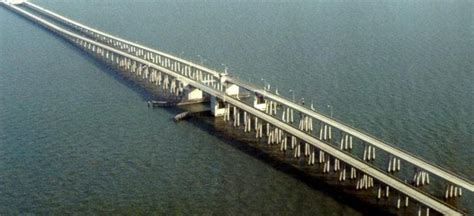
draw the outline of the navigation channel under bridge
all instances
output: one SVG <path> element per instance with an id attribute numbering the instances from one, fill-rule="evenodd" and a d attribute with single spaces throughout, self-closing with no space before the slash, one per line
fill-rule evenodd
<path id="1" fill-rule="evenodd" d="M 1 2 L 3 6 L 60 36 L 71 42 L 79 48 L 99 59 L 135 80 L 144 86 L 152 86 L 152 90 L 164 92 L 185 103 L 201 103 L 209 100 L 212 114 L 253 136 L 261 142 L 289 153 L 293 157 L 305 162 L 309 166 L 319 166 L 324 174 L 336 176 L 341 185 L 352 185 L 355 190 L 370 191 L 375 199 L 391 203 L 395 209 L 414 208 L 418 215 L 442 214 L 447 215 L 460 215 L 467 214 L 457 207 L 455 201 L 461 197 L 465 191 L 471 194 L 474 190 L 472 181 L 443 168 L 361 131 L 320 113 L 311 104 L 309 107 L 281 96 L 267 87 L 262 88 L 256 85 L 233 77 L 226 72 L 219 72 L 169 54 L 125 40 L 79 23 L 29 2 Z"/>

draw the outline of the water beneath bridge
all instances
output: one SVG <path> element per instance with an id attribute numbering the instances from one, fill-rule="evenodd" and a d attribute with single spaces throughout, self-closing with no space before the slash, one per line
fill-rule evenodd
<path id="1" fill-rule="evenodd" d="M 219 127 L 221 122 L 203 118 L 175 124 L 171 118 L 180 111 L 172 109 L 148 109 L 145 103 L 151 96 L 114 72 L 51 34 L 0 8 L 1 37 L 0 62 L 0 213 L 11 210 L 40 212 L 109 211 L 118 209 L 122 212 L 153 211 L 184 213 L 257 213 L 351 215 L 366 213 L 365 208 L 349 198 L 308 180 L 298 172 L 264 155 L 278 155 L 274 152 L 264 153 L 232 140 L 235 132 Z M 107 32 L 199 62 L 202 55 L 206 65 L 218 69 L 224 62 L 232 73 L 257 84 L 261 78 L 290 97 L 289 88 L 308 101 L 314 100 L 316 109 L 330 113 L 329 104 L 334 116 L 451 170 L 473 177 L 472 160 L 474 134 L 473 63 L 469 57 L 474 54 L 469 22 L 473 3 L 364 3 L 349 5 L 337 3 L 253 4 L 144 2 L 110 1 L 99 2 L 82 0 L 71 3 L 52 1 L 33 1 L 45 7 Z M 473 213 L 474 198 L 470 194 L 459 201 Z M 201 127 L 195 121 L 206 122 Z"/>

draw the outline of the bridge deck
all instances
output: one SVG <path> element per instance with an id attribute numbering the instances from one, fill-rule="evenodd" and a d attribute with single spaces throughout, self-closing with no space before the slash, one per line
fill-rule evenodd
<path id="1" fill-rule="evenodd" d="M 263 95 L 268 98 L 282 104 L 299 111 L 307 115 L 331 125 L 342 130 L 343 131 L 360 139 L 365 142 L 373 145 L 397 157 L 415 165 L 444 179 L 467 189 L 472 192 L 474 191 L 474 184 L 469 180 L 441 167 L 432 164 L 421 158 L 394 146 L 384 142 L 376 138 L 340 122 L 292 101 L 267 91 L 252 84 L 237 79 L 229 78 L 228 82 L 235 83 L 253 92 Z"/>
<path id="2" fill-rule="evenodd" d="M 292 101 L 264 90 L 260 87 L 254 85 L 238 79 L 229 77 L 227 81 L 238 85 L 251 91 L 264 95 L 268 98 L 305 114 L 319 120 L 331 125 L 359 139 L 391 154 L 410 163 L 444 179 L 449 182 L 453 183 L 464 188 L 474 193 L 474 183 L 467 179 L 441 167 L 435 165 L 421 158 L 401 149 L 387 143 L 368 134 L 344 124 L 340 122 Z M 114 36 L 84 25 L 29 2 L 24 2 L 25 5 L 49 15 L 89 30 L 113 39 L 119 41 L 135 46 L 144 50 L 150 51 L 191 66 L 211 74 L 216 77 L 219 77 L 219 72 L 213 70 L 194 63 L 163 52 L 140 45 Z"/>

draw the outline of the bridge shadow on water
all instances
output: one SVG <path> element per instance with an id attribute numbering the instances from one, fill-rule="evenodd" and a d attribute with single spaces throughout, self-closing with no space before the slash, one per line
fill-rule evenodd
<path id="1" fill-rule="evenodd" d="M 393 205 L 388 205 L 384 202 L 381 203 L 376 201 L 372 193 L 363 192 L 353 190 L 355 183 L 341 185 L 338 181 L 337 177 L 326 174 L 322 175 L 322 169 L 317 165 L 313 165 L 317 170 L 304 168 L 304 160 L 297 160 L 279 151 L 279 146 L 275 145 L 268 146 L 263 141 L 253 138 L 249 138 L 249 134 L 244 133 L 241 129 L 237 129 L 227 124 L 221 119 L 204 114 L 193 117 L 187 121 L 197 128 L 208 134 L 212 134 L 228 145 L 265 163 L 273 168 L 302 182 L 313 189 L 321 192 L 337 201 L 346 205 L 365 215 L 394 215 L 402 213 L 394 210 Z M 138 82 L 137 80 L 115 67 L 97 58 L 92 54 L 86 52 L 80 48 L 55 34 L 55 37 L 63 39 L 71 48 L 80 51 L 81 55 L 88 60 L 92 64 L 112 77 L 120 83 L 129 88 L 142 98 L 144 103 L 151 100 L 166 100 L 167 96 L 160 92 L 151 93 L 150 88 L 142 87 L 143 83 Z M 161 108 L 172 114 L 176 114 L 181 112 L 190 108 L 190 106 L 185 107 L 171 107 Z M 414 214 L 414 211 L 409 211 Z"/>
<path id="2" fill-rule="evenodd" d="M 236 149 L 261 161 L 276 170 L 294 178 L 313 189 L 321 192 L 326 196 L 330 197 L 338 202 L 346 205 L 364 215 L 417 215 L 418 206 L 411 200 L 408 208 L 397 209 L 395 195 L 387 199 L 376 200 L 376 196 L 375 187 L 366 191 L 362 190 L 355 190 L 355 180 L 347 180 L 342 183 L 338 181 L 338 176 L 332 172 L 329 174 L 323 174 L 321 165 L 317 164 L 310 166 L 305 165 L 304 155 L 299 160 L 292 157 L 290 148 L 286 153 L 279 150 L 280 146 L 275 144 L 268 146 L 264 138 L 259 140 L 254 137 L 255 133 L 244 133 L 242 128 L 235 128 L 221 119 L 223 118 L 214 118 L 210 113 L 201 113 L 190 118 L 186 121 L 204 132 L 215 136 L 224 143 Z M 80 51 L 81 55 L 89 60 L 92 64 L 112 77 L 120 83 L 129 88 L 142 98 L 143 102 L 154 100 L 171 100 L 171 96 L 158 88 L 149 87 L 150 85 L 139 81 L 134 77 L 116 67 L 111 65 L 62 38 L 70 48 Z M 166 107 L 160 108 L 174 115 L 184 111 L 203 110 L 203 105 L 196 104 L 179 107 Z M 440 215 L 433 211 L 429 215 Z"/>
<path id="3" fill-rule="evenodd" d="M 220 140 L 230 146 L 265 163 L 274 169 L 284 173 L 302 182 L 313 189 L 321 192 L 339 202 L 351 207 L 365 215 L 396 215 L 397 211 L 393 211 L 393 205 L 389 209 L 385 203 L 381 203 L 373 202 L 374 198 L 372 194 L 369 195 L 360 191 L 354 192 L 353 188 L 355 183 L 348 185 L 342 185 L 338 183 L 337 177 L 320 174 L 322 170 L 318 165 L 314 165 L 318 170 L 314 170 L 305 169 L 304 161 L 298 161 L 290 156 L 280 152 L 278 144 L 269 146 L 261 140 L 249 137 L 254 135 L 254 133 L 245 133 L 240 129 L 236 129 L 219 118 L 215 118 L 208 114 L 201 114 L 188 119 L 187 122 L 204 132 L 215 136 Z M 70 43 L 67 44 L 72 48 L 77 50 L 94 65 L 140 96 L 144 102 L 151 100 L 162 99 L 167 97 L 159 94 L 163 92 L 156 93 L 152 93 L 133 78 L 122 72 L 115 67 L 110 65 Z M 182 107 L 169 107 L 161 108 L 174 115 L 188 109 L 192 109 L 192 105 Z"/>
<path id="4" fill-rule="evenodd" d="M 209 115 L 200 115 L 192 118 L 186 121 L 206 133 L 212 134 L 228 145 L 236 149 L 261 161 L 275 169 L 298 180 L 313 189 L 321 192 L 326 196 L 331 197 L 339 203 L 342 203 L 365 215 L 396 215 L 402 213 L 408 213 L 408 211 L 403 211 L 397 212 L 393 205 L 389 206 L 384 202 L 377 202 L 372 192 L 366 191 L 355 191 L 355 182 L 351 183 L 339 183 L 338 176 L 331 174 L 322 174 L 322 168 L 317 164 L 310 167 L 305 165 L 306 161 L 303 159 L 296 159 L 292 157 L 292 151 L 288 149 L 286 153 L 279 150 L 280 146 L 275 144 L 267 145 L 264 138 L 260 140 L 254 137 L 255 133 L 244 133 L 242 128 L 238 129 L 233 127 L 222 120 L 213 117 Z"/>

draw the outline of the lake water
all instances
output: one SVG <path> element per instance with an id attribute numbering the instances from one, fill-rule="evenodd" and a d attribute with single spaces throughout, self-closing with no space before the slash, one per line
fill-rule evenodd
<path id="1" fill-rule="evenodd" d="M 230 74 L 263 85 L 262 77 L 281 93 L 291 97 L 290 88 L 297 98 L 313 101 L 317 109 L 329 115 L 331 105 L 333 116 L 437 164 L 474 180 L 474 3 L 470 1 L 412 1 L 394 2 L 296 1 L 292 2 L 222 1 L 137 1 L 113 0 L 37 1 L 32 2 L 100 30 L 197 62 L 203 57 L 205 65 L 219 70 L 228 65 Z M 219 131 L 218 122 L 209 121 L 203 126 L 196 120 L 174 123 L 171 119 L 178 110 L 150 109 L 144 103 L 151 95 L 56 36 L 0 7 L 0 214 L 31 213 L 130 213 L 134 212 L 180 214 L 280 214 L 359 215 L 370 211 L 324 189 L 316 187 L 252 153 Z M 466 191 L 459 204 L 470 213 L 474 212 L 474 195 Z"/>

